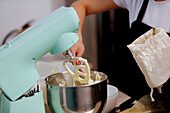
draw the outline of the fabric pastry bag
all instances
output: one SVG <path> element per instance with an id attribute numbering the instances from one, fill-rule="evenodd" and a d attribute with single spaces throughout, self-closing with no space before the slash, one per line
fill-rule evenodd
<path id="1" fill-rule="evenodd" d="M 170 75 L 170 38 L 163 29 L 159 28 L 155 28 L 151 29 L 144 34 L 139 37 L 133 42 L 129 45 L 127 46 L 130 50 L 139 67 L 143 73 L 145 77 L 147 83 L 151 89 L 151 98 L 152 96 L 153 88 L 159 88 L 169 79 Z M 153 98 L 152 99 L 153 101 Z"/>

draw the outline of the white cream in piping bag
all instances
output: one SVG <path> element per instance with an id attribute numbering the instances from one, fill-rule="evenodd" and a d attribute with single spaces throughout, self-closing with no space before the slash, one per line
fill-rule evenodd
<path id="1" fill-rule="evenodd" d="M 169 79 L 170 75 L 170 58 L 169 60 L 170 52 L 170 38 L 163 29 L 159 28 L 155 28 L 157 29 L 152 29 L 147 32 L 138 38 L 133 42 L 129 45 L 127 46 L 130 50 L 133 56 L 139 67 L 143 73 L 145 77 L 145 79 L 148 85 L 151 89 L 151 93 L 150 94 L 152 101 L 154 101 L 154 99 L 152 96 L 153 92 L 153 88 L 157 87 L 159 91 L 161 94 L 161 86 Z"/>

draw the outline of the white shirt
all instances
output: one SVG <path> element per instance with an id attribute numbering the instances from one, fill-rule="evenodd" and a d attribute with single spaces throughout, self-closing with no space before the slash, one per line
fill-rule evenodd
<path id="1" fill-rule="evenodd" d="M 166 32 L 170 33 L 170 0 L 162 1 L 161 2 L 157 2 L 154 0 L 149 0 L 149 2 L 143 19 L 142 22 L 152 27 L 159 27 L 165 29 Z M 132 23 L 132 22 L 136 20 L 140 9 L 142 5 L 144 0 L 113 0 L 119 7 L 128 9 L 129 13 L 130 27 Z"/>

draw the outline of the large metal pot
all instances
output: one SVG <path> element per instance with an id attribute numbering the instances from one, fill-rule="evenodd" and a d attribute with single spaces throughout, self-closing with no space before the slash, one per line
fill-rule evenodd
<path id="1" fill-rule="evenodd" d="M 47 98 L 48 104 L 50 108 L 53 113 L 65 113 L 63 112 L 70 113 L 101 113 L 101 112 L 105 106 L 105 105 L 107 98 L 107 75 L 104 75 L 106 74 L 100 72 L 92 71 L 91 74 L 91 78 L 94 79 L 97 73 L 102 77 L 102 81 L 97 83 L 89 84 L 91 85 L 86 85 L 76 84 L 76 86 L 73 86 L 73 81 L 70 75 L 66 72 L 62 73 L 58 73 L 48 76 L 45 80 L 47 87 Z M 65 86 L 59 86 L 59 81 L 61 82 L 62 80 L 66 81 L 66 82 Z"/>

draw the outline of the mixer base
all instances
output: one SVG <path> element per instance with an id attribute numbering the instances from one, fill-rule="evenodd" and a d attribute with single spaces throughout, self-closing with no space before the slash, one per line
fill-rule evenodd
<path id="1" fill-rule="evenodd" d="M 22 97 L 22 99 L 19 99 L 15 101 L 10 101 L 7 97 L 6 99 L 6 95 L 5 97 L 3 93 L 1 96 L 1 102 L 0 109 L 0 113 L 45 113 L 45 110 L 43 98 L 43 92 L 41 91 L 36 93 L 35 92 L 34 96 L 28 97 Z"/>

